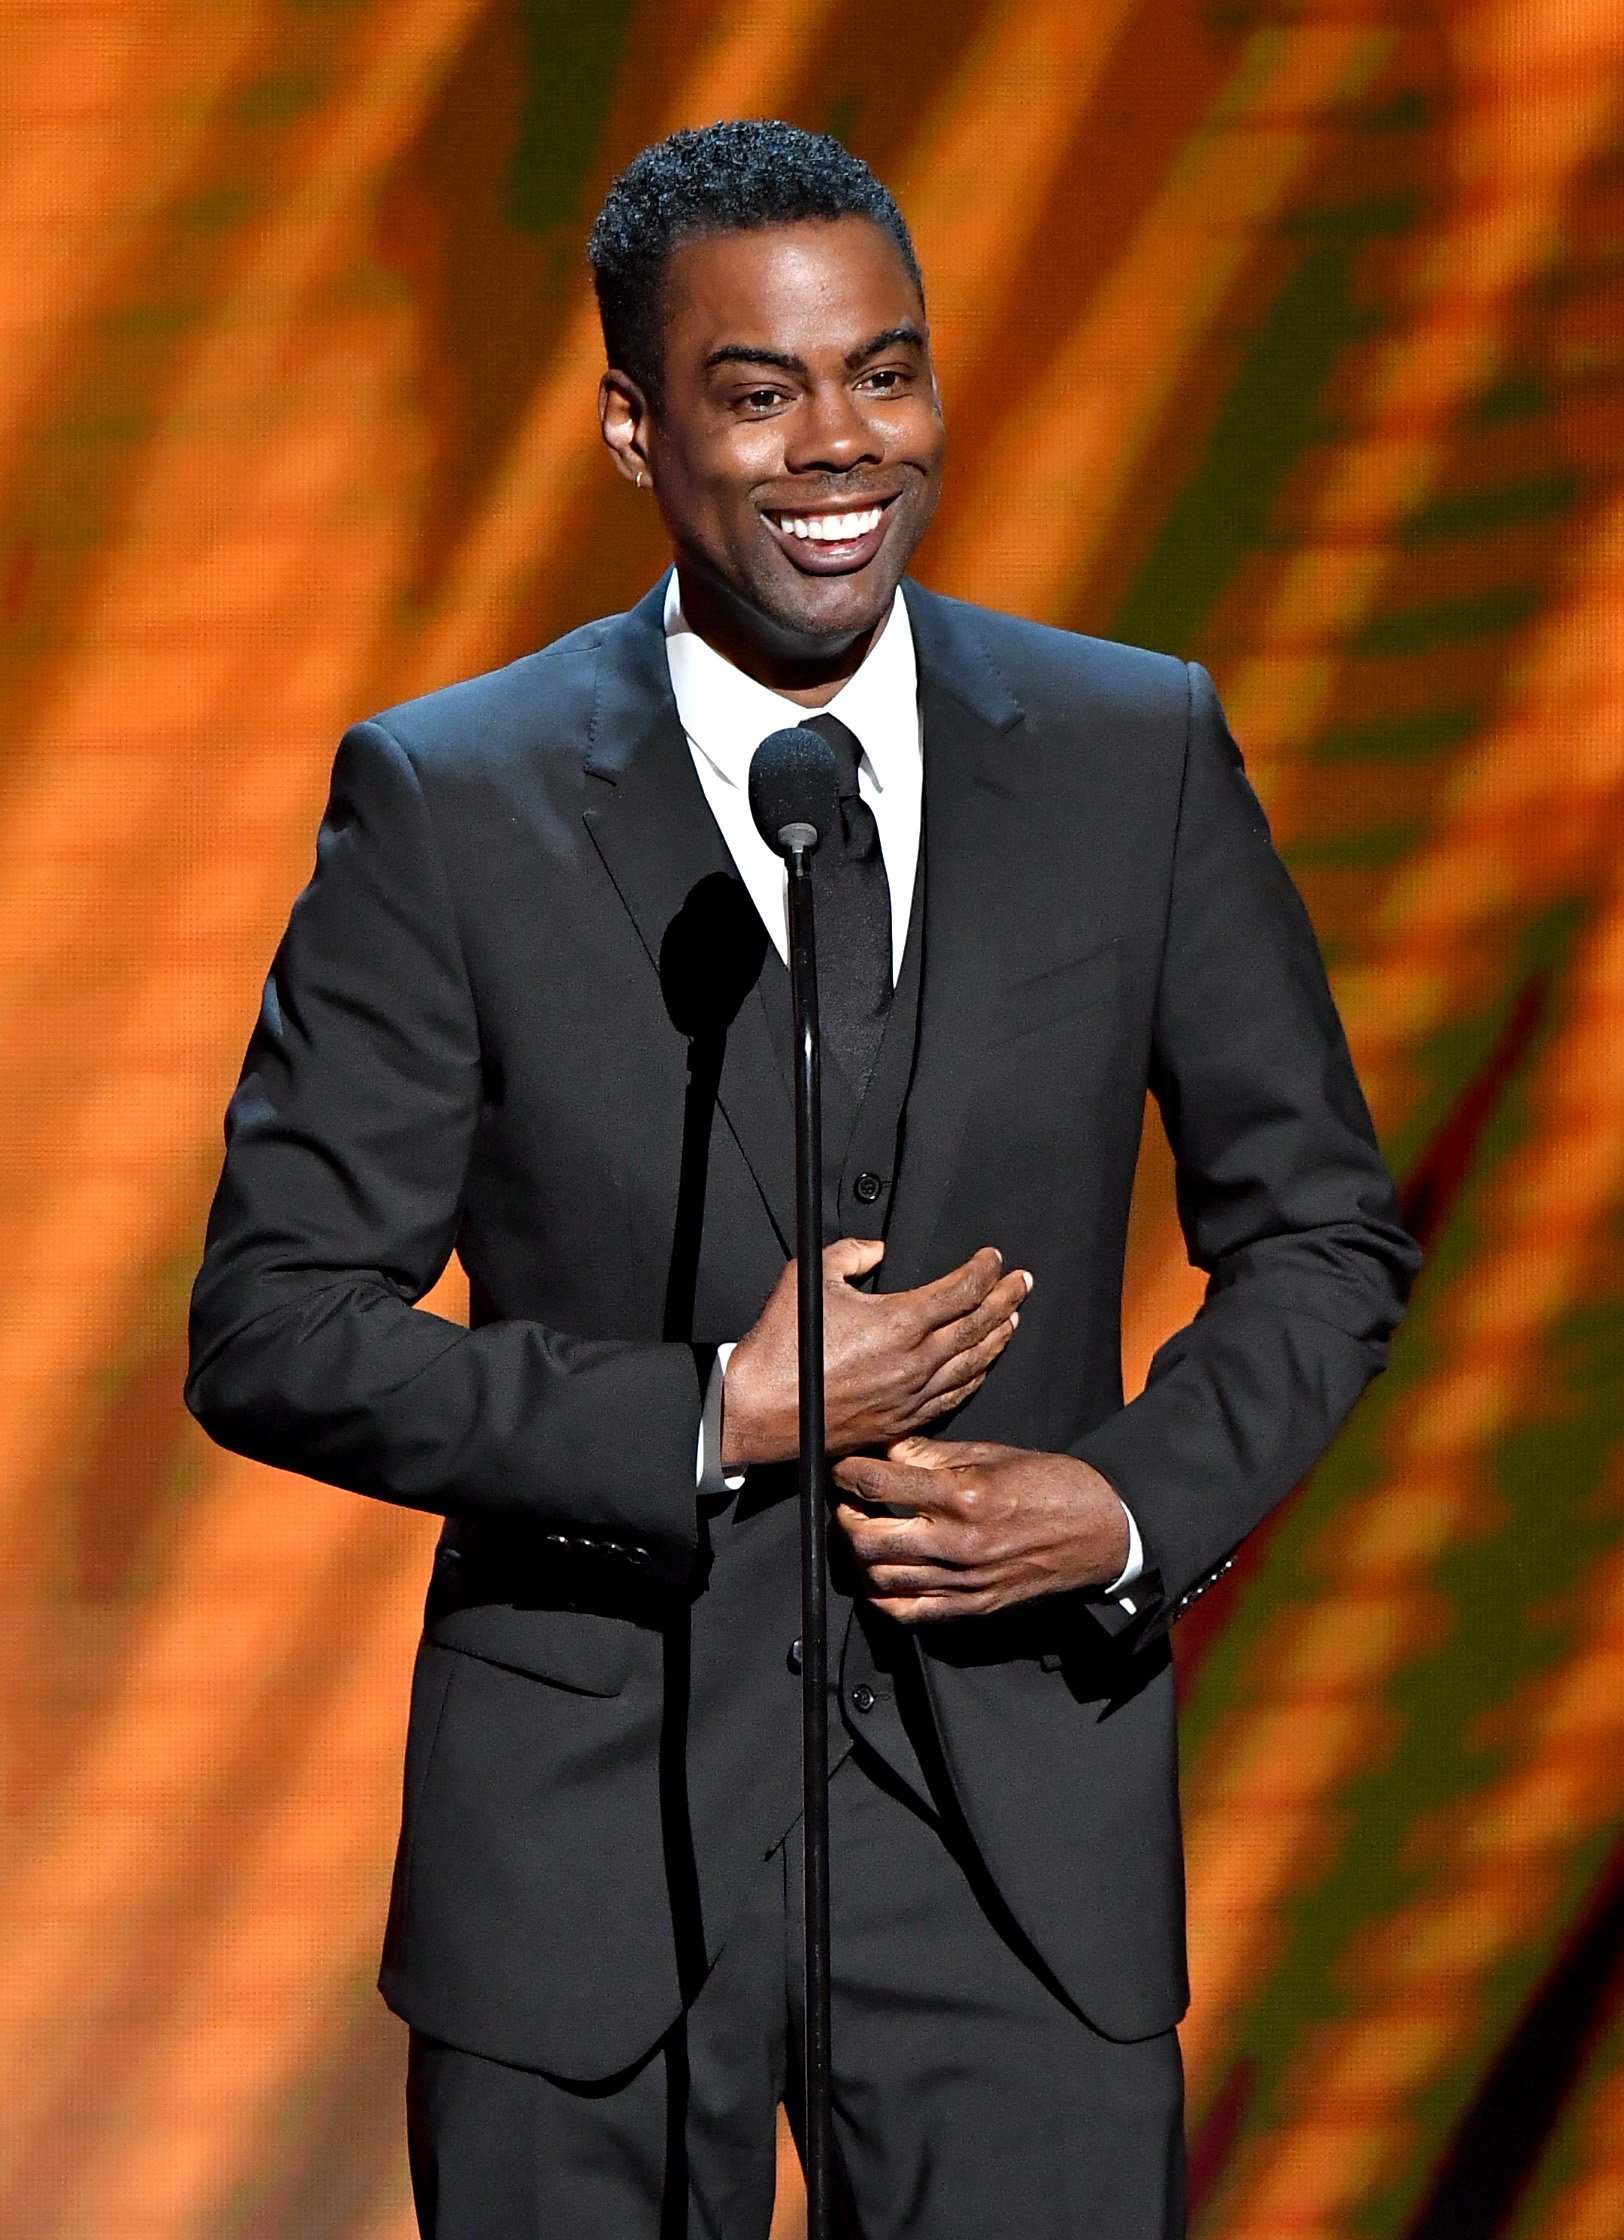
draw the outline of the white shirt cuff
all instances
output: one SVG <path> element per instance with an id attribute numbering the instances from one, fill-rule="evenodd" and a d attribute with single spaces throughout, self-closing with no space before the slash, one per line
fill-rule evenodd
<path id="1" fill-rule="evenodd" d="M 723 1392 L 726 1370 L 736 1342 L 719 1344 L 705 1394 L 696 1459 L 696 1484 L 699 1494 L 713 1496 L 736 1490 L 744 1484 L 745 1472 L 725 1473 L 721 1465 Z"/>
<path id="2" fill-rule="evenodd" d="M 1144 1568 L 1142 1540 L 1133 1514 L 1124 1501 L 1121 1506 L 1128 1525 L 1129 1543 L 1127 1559 L 1121 1573 L 1104 1591 L 1107 1596 L 1116 1599 L 1123 1610 L 1131 1616 L 1136 1614 L 1136 1603 L 1125 1591 L 1137 1581 Z"/>

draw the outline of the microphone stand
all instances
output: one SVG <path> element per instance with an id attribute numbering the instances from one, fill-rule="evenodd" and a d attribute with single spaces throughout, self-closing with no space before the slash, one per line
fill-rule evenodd
<path id="1" fill-rule="evenodd" d="M 779 836 L 789 862 L 788 905 L 795 1054 L 796 1195 L 801 1561 L 805 2013 L 803 2046 L 805 2169 L 808 2199 L 808 2240 L 831 2240 L 830 1995 L 827 1625 L 826 1559 L 827 1539 L 824 1365 L 821 1073 L 811 856 L 819 838 L 813 825 L 784 825 Z"/>

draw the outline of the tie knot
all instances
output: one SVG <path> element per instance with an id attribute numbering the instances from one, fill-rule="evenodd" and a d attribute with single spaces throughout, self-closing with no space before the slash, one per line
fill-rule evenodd
<path id="1" fill-rule="evenodd" d="M 859 797 L 858 766 L 862 750 L 860 742 L 852 731 L 838 719 L 828 714 L 821 714 L 807 720 L 801 727 L 812 730 L 829 745 L 835 756 L 839 774 L 839 798 L 843 801 L 855 800 Z"/>

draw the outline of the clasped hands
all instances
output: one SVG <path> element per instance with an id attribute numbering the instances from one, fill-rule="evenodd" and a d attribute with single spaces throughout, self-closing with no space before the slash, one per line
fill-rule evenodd
<path id="1" fill-rule="evenodd" d="M 932 1283 L 899 1293 L 864 1293 L 853 1286 L 883 1258 L 883 1243 L 847 1238 L 824 1251 L 826 1439 L 841 1497 L 835 1511 L 875 1607 L 905 1624 L 985 1616 L 1040 1595 L 1109 1583 L 1122 1572 L 1129 1546 L 1126 1513 L 1106 1479 L 1076 1457 L 982 1442 L 940 1440 L 920 1434 L 978 1389 L 1013 1338 L 1033 1279 L 1025 1269 L 1004 1273 L 1000 1255 L 989 1246 Z M 790 1262 L 756 1324 L 734 1349 L 723 1385 L 722 1462 L 727 1471 L 793 1457 L 798 1447 L 796 1267 Z"/>

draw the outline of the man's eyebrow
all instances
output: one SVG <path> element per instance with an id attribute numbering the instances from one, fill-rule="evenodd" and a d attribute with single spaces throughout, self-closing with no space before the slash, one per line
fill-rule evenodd
<path id="1" fill-rule="evenodd" d="M 803 361 L 792 354 L 777 351 L 764 347 L 739 344 L 726 344 L 708 353 L 703 366 L 708 371 L 728 363 L 768 366 L 797 374 L 804 374 L 807 370 Z"/>
<path id="2" fill-rule="evenodd" d="M 759 365 L 802 376 L 808 371 L 804 360 L 791 353 L 773 350 L 769 347 L 730 343 L 720 346 L 709 353 L 704 362 L 704 370 L 709 371 L 728 364 Z M 901 323 L 874 336 L 847 354 L 844 362 L 849 370 L 854 370 L 886 350 L 901 345 L 908 345 L 923 351 L 926 337 L 918 325 L 910 321 Z"/>
<path id="3" fill-rule="evenodd" d="M 845 362 L 849 370 L 853 370 L 875 356 L 898 345 L 906 344 L 923 351 L 926 345 L 923 331 L 914 323 L 909 320 L 885 330 L 848 354 Z"/>

